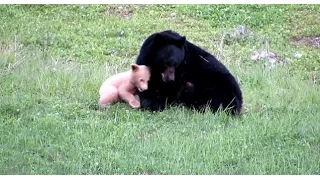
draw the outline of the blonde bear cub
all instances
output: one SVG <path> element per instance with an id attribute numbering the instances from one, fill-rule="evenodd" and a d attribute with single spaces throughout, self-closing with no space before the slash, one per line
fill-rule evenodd
<path id="1" fill-rule="evenodd" d="M 141 92 L 148 89 L 148 82 L 150 78 L 150 70 L 148 66 L 142 65 L 132 64 L 130 70 L 112 76 L 105 80 L 101 86 L 99 90 L 100 97 L 99 104 L 101 107 L 105 107 L 111 104 L 121 101 L 125 101 L 134 109 L 140 108 L 140 103 L 135 96 L 138 90 Z"/>

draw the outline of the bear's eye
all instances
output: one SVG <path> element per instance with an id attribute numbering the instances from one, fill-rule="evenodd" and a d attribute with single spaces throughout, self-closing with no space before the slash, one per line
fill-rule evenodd
<path id="1" fill-rule="evenodd" d="M 143 84 L 144 80 L 145 79 L 140 79 L 140 83 L 141 81 Z"/>

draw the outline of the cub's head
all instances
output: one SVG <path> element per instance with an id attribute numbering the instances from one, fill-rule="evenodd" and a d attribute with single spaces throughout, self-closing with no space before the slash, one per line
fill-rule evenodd
<path id="1" fill-rule="evenodd" d="M 185 53 L 185 48 L 186 38 L 185 36 L 181 36 L 178 34 L 172 31 L 164 31 L 155 35 L 153 43 L 154 54 L 152 58 L 154 59 L 154 63 L 152 67 L 152 70 L 156 69 L 158 74 L 159 73 L 160 73 L 164 82 L 175 81 L 176 72 L 176 68 L 184 61 Z"/>
<path id="2" fill-rule="evenodd" d="M 150 75 L 150 70 L 148 66 L 142 65 L 132 64 L 131 67 L 132 74 L 131 75 L 131 81 L 140 92 L 144 91 L 148 89 L 148 82 L 150 79 L 151 73 Z"/>

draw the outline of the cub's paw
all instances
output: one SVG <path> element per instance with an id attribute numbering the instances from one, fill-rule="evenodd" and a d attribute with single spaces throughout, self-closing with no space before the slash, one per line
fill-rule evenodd
<path id="1" fill-rule="evenodd" d="M 130 101 L 129 104 L 133 109 L 137 109 L 140 108 L 140 102 L 136 100 L 132 101 Z"/>

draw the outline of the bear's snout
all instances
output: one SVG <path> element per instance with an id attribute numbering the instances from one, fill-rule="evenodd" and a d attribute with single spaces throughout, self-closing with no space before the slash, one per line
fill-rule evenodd
<path id="1" fill-rule="evenodd" d="M 164 82 L 173 81 L 175 80 L 175 68 L 173 67 L 169 67 L 160 75 L 162 75 L 162 79 Z"/>

